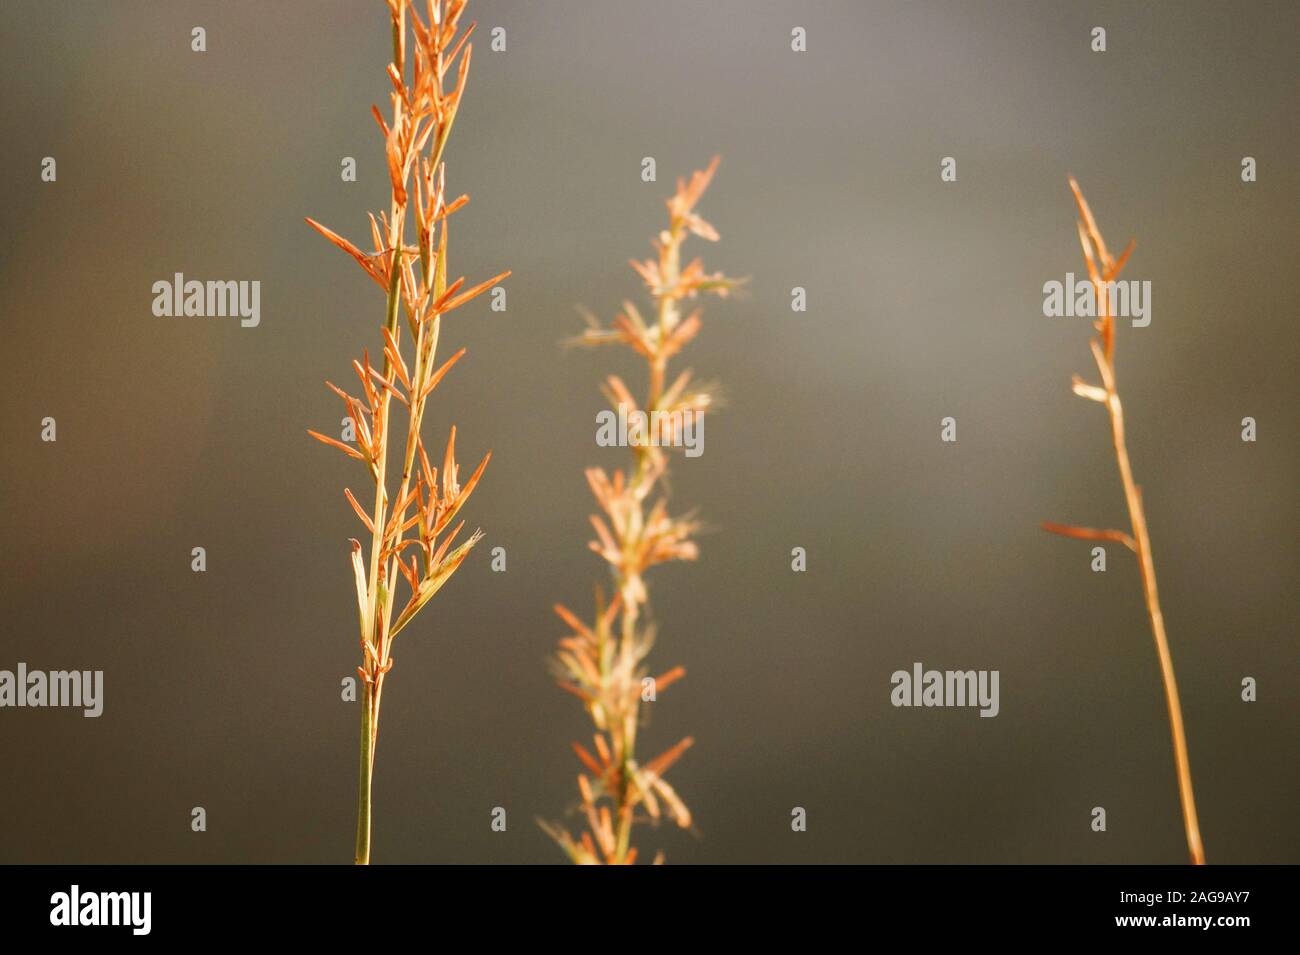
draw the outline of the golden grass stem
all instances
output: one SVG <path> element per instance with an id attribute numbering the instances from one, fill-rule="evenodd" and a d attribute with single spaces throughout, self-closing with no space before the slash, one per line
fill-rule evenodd
<path id="1" fill-rule="evenodd" d="M 1205 865 L 1205 855 L 1198 820 L 1182 713 L 1176 679 L 1162 612 L 1159 602 L 1153 557 L 1140 488 L 1135 482 L 1128 453 L 1121 401 L 1114 387 L 1113 367 L 1106 361 L 1107 372 L 1103 376 L 1107 393 L 1113 441 L 1131 523 L 1143 588 L 1144 597 L 1159 661 L 1170 724 L 1180 799 L 1189 854 L 1193 864 Z"/>
<path id="2" fill-rule="evenodd" d="M 1075 378 L 1073 389 L 1077 395 L 1105 404 L 1110 420 L 1113 444 L 1131 526 L 1130 532 L 1044 523 L 1044 529 L 1067 537 L 1092 540 L 1109 540 L 1123 543 L 1137 554 L 1145 604 L 1157 652 L 1169 719 L 1183 822 L 1191 863 L 1200 865 L 1206 862 L 1196 809 L 1183 717 L 1169 644 L 1158 596 L 1154 563 L 1141 489 L 1135 481 L 1127 445 L 1122 404 L 1118 393 L 1114 361 L 1115 318 L 1110 309 L 1109 285 L 1117 279 L 1135 246 L 1132 241 L 1117 259 L 1109 252 L 1091 210 L 1073 176 L 1068 180 L 1080 214 L 1078 233 L 1098 309 L 1095 327 L 1100 336 L 1089 343 L 1102 383 L 1100 388 Z"/>

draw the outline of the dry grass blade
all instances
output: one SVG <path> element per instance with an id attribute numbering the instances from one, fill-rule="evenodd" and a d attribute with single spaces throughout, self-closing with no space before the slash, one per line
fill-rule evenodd
<path id="1" fill-rule="evenodd" d="M 1188 851 L 1193 864 L 1204 864 L 1205 856 L 1197 816 L 1183 718 L 1169 645 L 1158 597 L 1155 572 L 1142 495 L 1134 479 L 1127 446 L 1122 406 L 1117 388 L 1114 360 L 1115 316 L 1111 313 L 1106 284 L 1115 280 L 1125 266 L 1134 247 L 1132 240 L 1117 260 L 1109 252 L 1095 218 L 1074 177 L 1068 180 L 1079 211 L 1078 233 L 1099 312 L 1095 325 L 1100 338 L 1089 341 L 1102 386 L 1088 385 L 1075 375 L 1071 386 L 1076 394 L 1105 405 L 1110 419 L 1112 439 L 1131 524 L 1131 532 L 1043 523 L 1044 529 L 1067 537 L 1089 540 L 1107 540 L 1122 543 L 1137 555 L 1143 592 L 1160 666 L 1170 724 L 1176 771 Z"/>
<path id="2" fill-rule="evenodd" d="M 453 443 L 449 442 L 441 491 L 423 448 L 421 425 L 429 393 L 464 353 L 463 348 L 440 366 L 434 365 L 442 315 L 507 277 L 507 271 L 457 296 L 462 279 L 449 289 L 446 282 L 447 216 L 465 204 L 467 196 L 447 203 L 441 157 L 462 99 L 471 49 L 466 40 L 474 27 L 459 31 L 466 0 L 429 0 L 424 21 L 409 0 L 387 0 L 393 37 L 393 61 L 385 70 L 392 84 L 390 123 L 376 107 L 371 109 L 381 132 L 391 185 L 390 209 L 370 218 L 372 251 L 367 252 L 311 218 L 308 224 L 355 260 L 386 293 L 382 372 L 371 365 L 368 350 L 352 365 L 363 388 L 360 399 L 329 385 L 342 400 L 355 427 L 355 447 L 311 430 L 309 435 L 365 463 L 375 485 L 373 507 L 369 512 L 346 487 L 345 496 L 371 537 L 368 562 L 361 542 L 352 540 L 351 559 L 357 592 L 363 665 L 357 669 L 362 680 L 357 833 L 354 859 L 359 865 L 370 862 L 371 787 L 383 685 L 394 661 L 391 652 L 394 639 L 456 571 L 482 535 L 477 531 L 454 549 L 450 549 L 464 522 L 447 534 L 445 528 L 469 498 L 486 466 L 488 455 L 463 489 L 457 485 Z M 392 440 L 390 413 L 393 399 L 407 410 L 405 442 Z M 410 361 L 403 355 L 399 314 L 404 311 L 410 335 Z M 406 604 L 393 621 L 399 579 L 410 590 Z M 455 86 L 445 89 L 444 76 L 460 56 Z M 423 568 L 413 555 L 408 566 L 401 555 L 409 545 L 424 555 Z M 390 454 L 395 445 L 402 471 L 389 474 Z M 405 244 L 409 219 L 413 219 L 417 245 Z M 415 39 L 408 50 L 408 28 Z"/>

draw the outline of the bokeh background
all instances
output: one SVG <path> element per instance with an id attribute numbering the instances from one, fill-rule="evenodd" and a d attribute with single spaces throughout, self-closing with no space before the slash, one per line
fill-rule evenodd
<path id="1" fill-rule="evenodd" d="M 571 740 L 589 737 L 587 717 L 550 679 L 545 661 L 562 630 L 549 605 L 585 607 L 605 568 L 586 548 L 592 506 L 581 469 L 624 459 L 593 441 L 603 375 L 638 373 L 630 354 L 563 350 L 583 304 L 606 318 L 640 287 L 626 260 L 647 253 L 674 179 L 721 153 L 724 163 L 702 207 L 724 240 L 696 245 L 710 267 L 752 277 L 744 296 L 709 305 L 686 364 L 725 385 L 727 409 L 708 421 L 704 456 L 675 465 L 674 500 L 711 524 L 699 564 L 658 567 L 652 576 L 659 670 L 681 662 L 690 674 L 653 705 L 645 750 L 697 737 L 671 778 L 696 814 L 698 832 L 646 828 L 636 841 L 676 862 L 1180 862 L 1186 859 L 1163 696 L 1133 559 L 1112 547 L 1108 573 L 1091 573 L 1088 545 L 1043 534 L 1040 519 L 1118 526 L 1126 519 L 1103 411 L 1068 393 L 1071 372 L 1091 373 L 1086 321 L 1042 316 L 1042 283 L 1082 270 L 1066 173 L 1079 177 L 1112 246 L 1139 239 L 1127 276 L 1153 282 L 1151 327 L 1119 330 L 1119 371 L 1187 722 L 1202 827 L 1211 862 L 1300 862 L 1296 622 L 1297 108 L 1294 42 L 1300 21 L 1294 3 L 473 2 L 480 30 L 467 99 L 447 155 L 450 190 L 473 196 L 453 229 L 452 272 L 478 279 L 512 267 L 505 314 L 480 300 L 451 319 L 443 340 L 470 353 L 440 389 L 428 422 L 435 436 L 456 422 L 463 461 L 495 455 L 468 513 L 488 539 L 397 646 L 378 751 L 374 858 L 380 862 L 545 863 L 561 859 L 533 817 L 564 820 L 577 799 Z M 358 712 L 338 691 L 359 660 L 346 540 L 359 528 L 340 491 L 366 477 L 304 432 L 335 429 L 342 412 L 322 379 L 342 380 L 361 346 L 377 347 L 382 297 L 361 271 L 302 224 L 307 214 L 358 240 L 389 190 L 369 106 L 387 96 L 388 25 L 380 2 L 8 3 L 3 6 L 0 291 L 7 397 L 0 405 L 0 667 L 104 669 L 107 703 L 98 721 L 67 710 L 0 710 L 0 862 L 350 862 Z M 889 674 L 920 660 L 928 667 L 1001 670 L 1001 714 L 891 708 Z M 261 323 L 152 316 L 152 283 L 179 271 L 192 278 L 261 280 Z M 941 157 L 958 159 L 958 183 L 939 182 Z M 957 444 L 939 442 L 940 418 L 958 419 Z M 58 183 L 40 182 L 41 157 L 57 157 Z M 1091 807 L 1108 809 L 1108 833 L 1090 832 Z M 1241 157 L 1258 159 L 1259 182 L 1241 183 Z M 190 807 L 207 808 L 208 832 L 190 832 Z M 340 181 L 341 157 L 358 159 L 359 182 Z M 793 546 L 808 548 L 808 573 L 790 572 Z M 490 571 L 489 548 L 507 548 L 508 572 Z M 207 548 L 208 572 L 190 572 L 191 547 Z M 640 181 L 641 157 L 656 157 L 659 182 Z M 1090 52 L 1089 30 L 1107 28 L 1108 52 Z M 190 52 L 191 27 L 206 27 L 208 52 Z M 790 311 L 791 287 L 808 289 L 808 312 Z M 1239 700 L 1244 676 L 1259 680 L 1258 703 Z M 807 28 L 808 52 L 790 52 L 792 27 Z M 57 418 L 58 443 L 39 441 L 44 416 Z M 791 807 L 807 808 L 808 832 L 791 832 Z M 1245 415 L 1260 423 L 1256 444 L 1239 440 Z M 508 809 L 508 832 L 489 830 L 494 806 Z M 494 26 L 507 28 L 507 51 L 488 50 Z"/>

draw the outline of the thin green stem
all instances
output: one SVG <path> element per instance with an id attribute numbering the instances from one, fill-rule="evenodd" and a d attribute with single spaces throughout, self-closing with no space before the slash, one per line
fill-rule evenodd
<path id="1" fill-rule="evenodd" d="M 373 744 L 372 725 L 373 699 L 369 684 L 365 684 L 361 710 L 358 801 L 358 817 L 354 862 L 358 865 L 368 865 L 370 860 L 371 820 L 371 786 L 373 774 Z"/>

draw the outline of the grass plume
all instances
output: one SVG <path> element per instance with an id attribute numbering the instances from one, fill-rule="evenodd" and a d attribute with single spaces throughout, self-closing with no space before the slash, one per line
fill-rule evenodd
<path id="1" fill-rule="evenodd" d="M 481 535 L 478 530 L 453 547 L 465 521 L 451 525 L 483 475 L 490 451 L 462 487 L 455 455 L 455 427 L 449 431 L 440 474 L 430 461 L 420 429 L 430 392 L 466 352 L 463 348 L 441 364 L 435 361 L 443 317 L 507 277 L 508 271 L 466 289 L 463 277 L 448 282 L 448 218 L 469 200 L 465 195 L 448 202 L 442 156 L 464 94 L 471 56 L 473 24 L 461 33 L 459 25 L 467 0 L 428 0 L 423 20 L 412 0 L 386 0 L 393 37 L 393 58 L 386 71 L 392 87 L 390 120 L 375 106 L 371 111 L 382 135 L 391 190 L 389 209 L 369 218 L 373 251 L 365 251 L 313 220 L 306 222 L 356 261 L 385 294 L 385 316 L 382 331 L 382 371 L 372 366 L 368 349 L 352 365 L 361 389 L 355 396 L 327 382 L 343 402 L 356 434 L 350 443 L 309 430 L 313 437 L 363 463 L 374 484 L 373 504 L 367 511 L 347 487 L 343 492 L 369 537 L 368 554 L 359 539 L 350 540 L 359 616 L 362 684 L 356 864 L 370 861 L 372 779 L 384 680 L 393 666 L 392 647 L 396 637 L 457 570 Z M 406 432 L 402 441 L 391 428 L 393 401 L 404 408 Z M 397 593 L 404 584 L 408 594 L 399 609 Z M 390 473 L 390 456 L 401 470 Z"/>
<path id="2" fill-rule="evenodd" d="M 1113 256 L 1106 245 L 1092 213 L 1075 179 L 1068 179 L 1079 211 L 1078 234 L 1099 312 L 1094 326 L 1099 335 L 1089 342 L 1101 383 L 1089 384 L 1075 374 L 1072 387 L 1075 394 L 1103 405 L 1108 412 L 1117 463 L 1131 524 L 1129 531 L 1043 523 L 1044 530 L 1071 538 L 1121 543 L 1136 554 L 1145 602 L 1157 652 L 1168 711 L 1186 839 L 1192 863 L 1200 865 L 1206 861 L 1196 811 L 1183 719 L 1173 665 L 1158 595 L 1155 571 L 1141 488 L 1135 481 L 1127 447 L 1122 406 L 1118 392 L 1114 355 L 1115 343 L 1115 317 L 1111 312 L 1108 284 L 1116 280 L 1130 257 L 1135 244 L 1132 240 L 1118 258 Z"/>
<path id="3" fill-rule="evenodd" d="M 724 296 L 738 283 L 720 274 L 708 274 L 698 258 L 682 264 L 681 247 L 691 234 L 715 242 L 719 234 L 694 210 L 719 164 L 716 156 L 708 168 L 679 183 L 668 201 L 669 225 L 654 241 L 655 258 L 630 262 L 648 289 L 655 315 L 648 322 L 633 303 L 627 301 L 609 328 L 594 323 L 577 341 L 585 345 L 622 344 L 644 359 L 647 371 L 645 397 L 639 406 L 628 387 L 617 375 L 606 378 L 604 393 L 616 411 L 643 412 L 654 432 L 631 444 L 631 466 L 609 473 L 599 467 L 586 470 L 586 478 L 602 513 L 590 518 L 597 538 L 588 545 L 610 565 L 615 593 L 607 604 L 598 589 L 594 619 L 589 625 L 561 604 L 554 609 L 571 631 L 560 643 L 553 662 L 561 686 L 581 700 L 595 727 L 592 750 L 575 741 L 572 748 L 583 766 L 577 783 L 586 830 L 576 839 L 562 826 L 540 823 L 575 864 L 633 864 L 639 855 L 632 843 L 632 829 L 641 814 L 657 822 L 666 813 L 681 827 L 691 826 L 691 813 L 663 775 L 694 742 L 688 736 L 649 761 L 639 761 L 636 751 L 641 705 L 686 674 L 680 665 L 651 680 L 645 662 L 654 641 L 654 628 L 646 619 L 648 596 L 644 575 L 652 565 L 671 560 L 694 560 L 699 552 L 692 538 L 699 526 L 689 517 L 670 517 L 663 478 L 667 469 L 666 448 L 679 444 L 685 415 L 703 415 L 716 401 L 709 388 L 693 387 L 689 370 L 668 381 L 669 361 L 701 331 L 700 311 L 683 315 L 683 304 L 705 292 Z"/>

